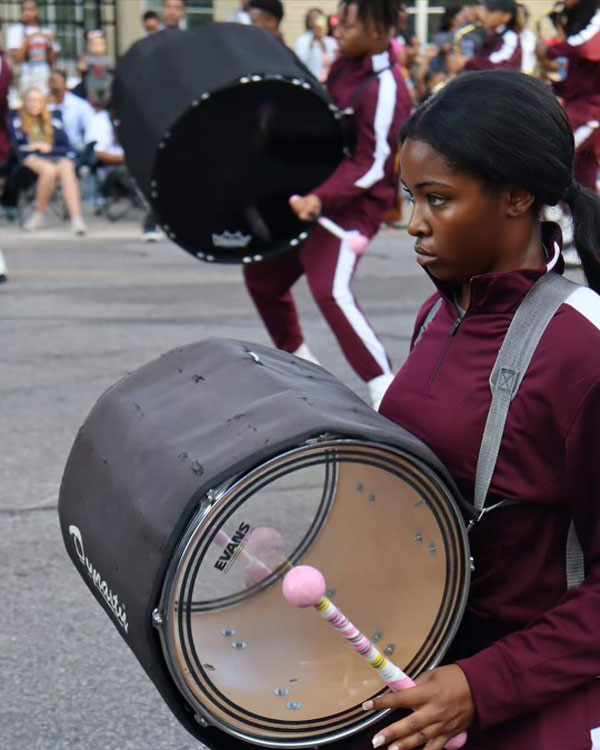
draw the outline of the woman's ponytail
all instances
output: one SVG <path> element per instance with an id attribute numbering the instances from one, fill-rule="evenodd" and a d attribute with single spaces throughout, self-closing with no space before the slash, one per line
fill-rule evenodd
<path id="1" fill-rule="evenodd" d="M 595 192 L 574 182 L 565 195 L 565 201 L 571 210 L 574 232 L 574 244 L 581 259 L 583 268 L 588 284 L 595 292 L 600 293 L 600 196 Z"/>

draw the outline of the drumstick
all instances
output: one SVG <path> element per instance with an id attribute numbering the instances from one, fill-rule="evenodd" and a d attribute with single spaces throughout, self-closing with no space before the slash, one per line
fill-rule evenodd
<path id="1" fill-rule="evenodd" d="M 317 223 L 332 234 L 343 241 L 346 241 L 351 250 L 357 255 L 362 255 L 366 249 L 369 243 L 369 239 L 358 232 L 349 231 L 345 230 L 335 222 L 321 214 L 311 214 Z M 301 196 L 295 195 L 290 198 L 290 203 Z"/>
<path id="2" fill-rule="evenodd" d="M 290 603 L 299 607 L 313 607 L 340 633 L 367 662 L 377 670 L 384 681 L 395 693 L 415 686 L 414 681 L 381 653 L 365 635 L 355 627 L 341 611 L 326 595 L 326 582 L 321 572 L 311 566 L 297 566 L 287 573 L 283 580 L 283 594 Z M 465 744 L 468 735 L 463 732 L 447 742 L 445 746 L 448 750 L 456 750 Z"/>

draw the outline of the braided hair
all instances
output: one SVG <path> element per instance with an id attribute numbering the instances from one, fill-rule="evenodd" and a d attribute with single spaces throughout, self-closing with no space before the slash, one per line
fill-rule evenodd
<path id="1" fill-rule="evenodd" d="M 399 12 L 403 0 L 341 0 L 341 6 L 345 12 L 352 5 L 357 5 L 358 16 L 365 25 L 371 20 L 378 29 L 389 30 L 396 26 Z"/>

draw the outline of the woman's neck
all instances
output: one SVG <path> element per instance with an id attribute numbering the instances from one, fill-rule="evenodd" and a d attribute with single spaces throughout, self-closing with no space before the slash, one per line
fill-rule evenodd
<path id="1" fill-rule="evenodd" d="M 542 241 L 541 222 L 536 220 L 532 223 L 528 232 L 522 230 L 515 233 L 521 237 L 515 237 L 508 243 L 506 252 L 501 255 L 500 259 L 489 268 L 476 275 L 482 275 L 490 273 L 503 273 L 527 269 L 537 269 L 545 263 L 546 259 Z M 470 304 L 471 296 L 471 278 L 462 284 L 457 292 L 457 301 L 461 308 L 467 310 Z"/>

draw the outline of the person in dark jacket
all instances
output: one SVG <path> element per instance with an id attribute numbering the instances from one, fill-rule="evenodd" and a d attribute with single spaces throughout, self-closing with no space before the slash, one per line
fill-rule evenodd
<path id="1" fill-rule="evenodd" d="M 314 222 L 313 214 L 324 213 L 347 230 L 357 230 L 370 239 L 376 234 L 388 210 L 395 203 L 395 178 L 394 167 L 400 128 L 410 112 L 410 98 L 390 44 L 391 33 L 397 18 L 398 2 L 394 0 L 343 0 L 341 20 L 336 32 L 341 57 L 332 67 L 328 81 L 329 91 L 341 111 L 351 109 L 349 125 L 357 138 L 352 154 L 343 160 L 332 176 L 308 195 L 294 200 L 291 206 L 301 219 Z M 377 406 L 393 377 L 389 360 L 384 347 L 357 304 L 350 288 L 359 257 L 342 241 L 318 227 L 301 247 L 268 261 L 244 267 L 247 288 L 277 347 L 308 359 L 313 357 L 305 343 L 290 288 L 305 272 L 313 295 L 339 342 L 347 359 L 361 378 L 367 382 L 372 403 Z"/>
<path id="2" fill-rule="evenodd" d="M 11 135 L 17 155 L 22 164 L 37 175 L 36 198 L 36 206 L 35 211 L 23 227 L 28 231 L 35 231 L 43 226 L 46 210 L 59 181 L 62 186 L 64 201 L 71 220 L 72 231 L 76 234 L 85 234 L 86 228 L 82 218 L 80 194 L 73 158 L 74 154 L 71 148 L 58 113 L 50 113 L 43 94 L 38 88 L 30 88 L 23 94 L 23 105 L 10 119 Z"/>
<path id="3" fill-rule="evenodd" d="M 446 664 L 418 678 L 416 687 L 369 702 L 364 708 L 412 708 L 415 712 L 377 733 L 372 745 L 439 750 L 462 730 L 470 733 L 464 750 L 580 750 L 600 747 L 600 513 L 597 447 L 600 441 L 600 227 L 600 197 L 573 180 L 574 141 L 567 117 L 550 90 L 537 80 L 518 72 L 489 71 L 460 76 L 416 111 L 404 128 L 400 171 L 414 208 L 407 229 L 415 239 L 416 258 L 438 289 L 419 312 L 410 355 L 382 401 L 380 412 L 424 441 L 446 465 L 467 501 L 473 499 L 479 451 L 491 400 L 490 373 L 517 308 L 538 278 L 563 271 L 559 227 L 539 221 L 542 207 L 566 201 L 573 215 L 576 244 L 591 288 L 577 286 L 552 317 L 510 408 L 483 515 L 468 534 L 475 567 L 466 613 Z M 568 589 L 566 547 L 572 523 L 585 560 L 585 578 L 579 586 Z M 425 328 L 424 322 L 439 299 L 439 309 Z M 513 501 L 494 510 L 499 500 Z"/>

